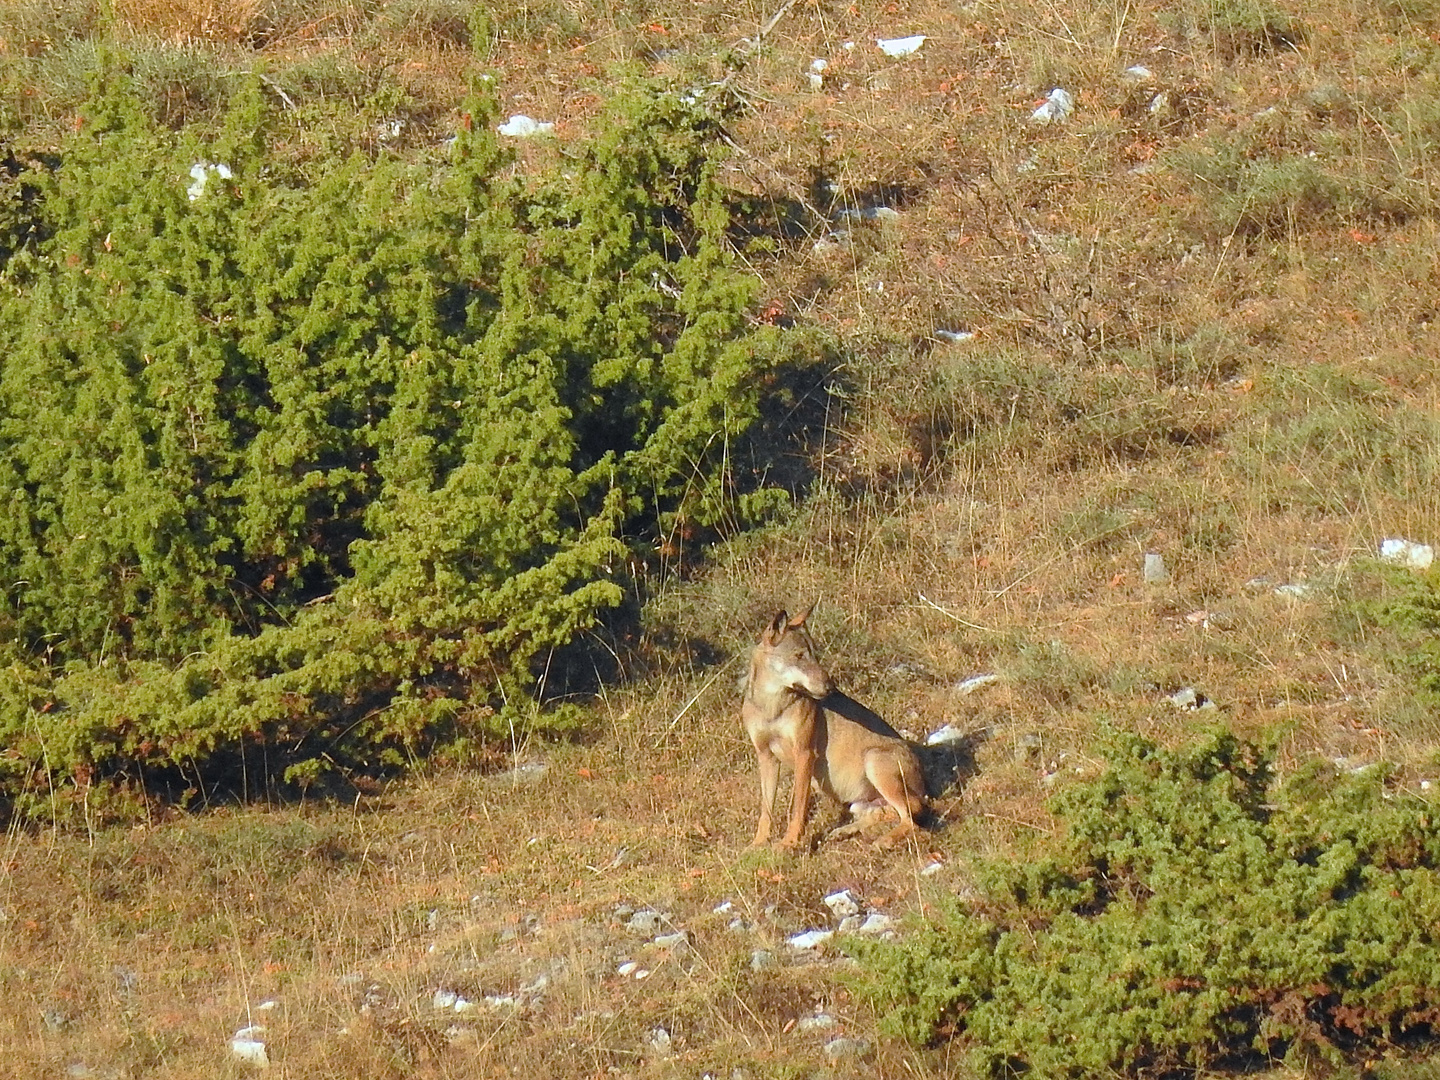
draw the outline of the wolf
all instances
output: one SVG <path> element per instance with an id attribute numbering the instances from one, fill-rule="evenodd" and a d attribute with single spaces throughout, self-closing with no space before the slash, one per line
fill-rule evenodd
<path id="1" fill-rule="evenodd" d="M 760 815 L 752 846 L 767 844 L 773 828 L 772 814 L 781 763 L 788 763 L 794 770 L 794 790 L 788 826 L 779 844 L 790 849 L 797 845 L 806 826 L 812 779 L 825 794 L 850 807 L 857 816 L 867 810 L 888 805 L 899 815 L 900 824 L 879 842 L 887 847 L 903 840 L 917 829 L 917 819 L 928 813 L 926 779 L 914 747 L 877 714 L 837 690 L 829 674 L 817 660 L 814 645 L 805 625 L 814 604 L 795 617 L 780 610 L 765 628 L 750 657 L 749 672 L 743 681 L 742 722 L 756 752 L 760 777 Z"/>

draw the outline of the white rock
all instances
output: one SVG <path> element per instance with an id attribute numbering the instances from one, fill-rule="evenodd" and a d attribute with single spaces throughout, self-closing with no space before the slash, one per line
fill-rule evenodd
<path id="1" fill-rule="evenodd" d="M 523 114 L 513 114 L 507 122 L 498 126 L 497 131 L 502 135 L 518 138 L 530 137 L 552 133 L 555 125 L 551 122 L 541 122 Z"/>
<path id="2" fill-rule="evenodd" d="M 823 901 L 837 919 L 856 914 L 861 910 L 858 901 L 850 890 L 844 889 L 826 896 Z"/>
<path id="3" fill-rule="evenodd" d="M 688 932 L 681 930 L 676 932 L 657 936 L 652 941 L 652 945 L 662 948 L 673 948 L 684 946 L 688 941 Z"/>
<path id="4" fill-rule="evenodd" d="M 1142 65 L 1135 65 L 1126 69 L 1123 74 L 1124 78 L 1130 81 L 1147 81 L 1153 77 L 1153 73 L 1147 68 Z"/>
<path id="5" fill-rule="evenodd" d="M 891 932 L 894 927 L 894 920 L 891 916 L 877 912 L 871 912 L 855 932 L 862 935 L 877 936 Z"/>
<path id="6" fill-rule="evenodd" d="M 617 973 L 623 977 L 630 977 L 635 971 L 639 969 L 639 963 L 632 961 L 627 961 L 618 965 Z"/>
<path id="7" fill-rule="evenodd" d="M 476 1012 L 480 1008 L 479 1004 L 462 996 L 457 996 L 453 1006 L 453 1011 L 459 1014 L 464 1014 Z"/>
<path id="8" fill-rule="evenodd" d="M 1057 87 L 1052 89 L 1043 104 L 1032 113 L 1032 120 L 1043 124 L 1063 122 L 1068 119 L 1074 110 L 1074 100 L 1072 95 L 1062 88 Z"/>
<path id="9" fill-rule="evenodd" d="M 241 1029 L 233 1035 L 230 1044 L 232 1055 L 243 1063 L 260 1068 L 268 1068 L 269 1060 L 264 1041 L 261 1037 L 266 1031 L 265 1027 L 260 1025 L 251 1025 Z"/>
<path id="10" fill-rule="evenodd" d="M 938 861 L 932 861 L 920 870 L 921 877 L 928 877 L 933 876 L 941 872 L 944 868 L 944 864 Z"/>
<path id="11" fill-rule="evenodd" d="M 918 50 L 927 39 L 927 35 L 916 35 L 901 38 L 881 39 L 876 39 L 879 47 L 887 56 L 897 58 L 912 54 Z"/>
<path id="12" fill-rule="evenodd" d="M 1162 555 L 1151 552 L 1144 555 L 1142 574 L 1144 582 L 1151 584 L 1159 584 L 1168 581 L 1170 576 Z"/>
<path id="13" fill-rule="evenodd" d="M 437 1010 L 450 1010 L 454 1008 L 459 997 L 457 993 L 442 988 L 435 991 L 432 1000 L 432 1007 Z"/>
<path id="14" fill-rule="evenodd" d="M 1423 571 L 1429 568 L 1434 560 L 1434 550 L 1431 545 L 1399 538 L 1387 538 L 1380 543 L 1380 557 L 1385 561 L 1397 564 L 1416 571 Z"/>
<path id="15" fill-rule="evenodd" d="M 838 1037 L 826 1043 L 823 1050 L 826 1056 L 832 1060 L 850 1057 L 860 1057 L 867 1053 L 870 1048 L 869 1043 L 862 1039 L 856 1039 L 845 1037 Z"/>
<path id="16" fill-rule="evenodd" d="M 1276 587 L 1273 591 L 1275 595 L 1288 597 L 1294 599 L 1306 599 L 1314 592 L 1314 586 L 1308 583 L 1291 583 Z"/>
<path id="17" fill-rule="evenodd" d="M 954 331 L 946 329 L 938 329 L 934 331 L 935 336 L 945 341 L 952 343 L 959 343 L 971 340 L 976 336 L 973 331 Z"/>
<path id="18" fill-rule="evenodd" d="M 669 1032 L 664 1027 L 656 1027 L 650 1034 L 648 1040 L 649 1044 L 657 1053 L 667 1056 L 673 1052 L 673 1040 Z"/>
<path id="19" fill-rule="evenodd" d="M 954 742 L 960 742 L 964 740 L 965 736 L 964 732 L 950 724 L 946 725 L 928 734 L 925 740 L 925 744 L 931 746 Z"/>
<path id="20" fill-rule="evenodd" d="M 546 775 L 548 768 L 548 763 L 541 761 L 528 761 L 519 763 L 505 773 L 498 774 L 496 779 L 503 780 L 509 780 L 513 783 L 528 782 L 538 780 Z"/>
<path id="21" fill-rule="evenodd" d="M 730 900 L 726 900 L 716 905 L 712 909 L 712 913 L 717 914 L 727 914 L 734 909 L 734 903 Z"/>
<path id="22" fill-rule="evenodd" d="M 666 918 L 661 913 L 652 909 L 643 909 L 634 913 L 629 919 L 625 928 L 632 933 L 647 935 L 654 935 L 659 929 Z"/>
<path id="23" fill-rule="evenodd" d="M 809 950 L 818 947 L 831 939 L 834 935 L 834 931 L 815 929 L 799 933 L 787 939 L 787 944 L 798 950 Z"/>
<path id="24" fill-rule="evenodd" d="M 817 1011 L 815 1014 L 799 1019 L 794 1030 L 801 1032 L 811 1032 L 831 1029 L 837 1026 L 838 1022 L 835 1017 L 822 1011 Z"/>
<path id="25" fill-rule="evenodd" d="M 193 202 L 199 199 L 204 193 L 209 175 L 213 173 L 223 179 L 229 180 L 233 176 L 232 171 L 228 165 L 223 163 L 212 164 L 200 162 L 193 165 L 189 173 L 193 182 L 186 188 L 189 201 Z"/>
<path id="26" fill-rule="evenodd" d="M 958 694 L 967 695 L 986 686 L 999 681 L 1000 677 L 997 673 L 985 673 L 967 678 L 956 684 L 954 689 Z"/>
<path id="27" fill-rule="evenodd" d="M 757 949 L 752 951 L 750 962 L 751 970 L 757 972 L 775 967 L 777 961 L 772 953 L 764 949 Z"/>
<path id="28" fill-rule="evenodd" d="M 1190 687 L 1185 687 L 1170 696 L 1169 700 L 1172 705 L 1179 709 L 1193 709 L 1199 707 L 1200 697 L 1196 690 Z"/>

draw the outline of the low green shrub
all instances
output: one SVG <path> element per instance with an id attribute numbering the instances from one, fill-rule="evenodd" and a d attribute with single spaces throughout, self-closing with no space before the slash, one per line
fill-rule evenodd
<path id="1" fill-rule="evenodd" d="M 1293 1055 L 1340 1057 L 1346 1050 L 1431 1028 L 1440 1017 L 1440 968 L 1436 967 L 1434 933 L 1440 922 L 1440 836 L 1432 807 L 1411 792 L 1392 789 L 1382 765 L 1345 773 L 1319 762 L 1278 784 L 1269 754 L 1220 732 L 1183 751 L 1169 752 L 1133 735 L 1110 733 L 1105 774 L 1061 793 L 1052 804 L 1063 830 L 1056 849 L 1025 863 L 990 862 L 979 865 L 980 898 L 951 906 L 901 942 L 853 946 L 864 965 L 862 991 L 884 1015 L 887 1029 L 917 1042 L 963 1038 L 982 1074 L 1072 1077 L 1247 1065 Z"/>
<path id="2" fill-rule="evenodd" d="M 732 474 L 728 451 L 756 419 L 782 339 L 748 317 L 756 283 L 733 266 L 724 235 L 730 221 L 712 160 L 720 125 L 703 104 L 648 84 L 616 97 L 602 135 L 574 151 L 566 173 L 518 177 L 496 136 L 494 99 L 476 92 L 447 161 L 319 155 L 299 162 L 271 153 L 266 86 L 252 78 L 217 134 L 164 128 L 113 61 L 53 169 L 30 173 L 36 226 L 0 270 L 6 301 L 0 314 L 0 633 L 17 673 L 15 693 L 0 694 L 0 732 L 14 783 L 144 768 L 196 768 L 259 745 L 299 783 L 330 767 L 395 767 L 435 742 L 507 730 L 528 716 L 527 695 L 546 659 L 621 600 L 632 551 L 672 531 L 743 528 L 775 507 L 784 494 Z"/>

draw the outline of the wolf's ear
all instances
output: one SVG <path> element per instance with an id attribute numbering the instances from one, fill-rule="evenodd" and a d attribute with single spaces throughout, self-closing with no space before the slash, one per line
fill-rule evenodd
<path id="1" fill-rule="evenodd" d="M 790 625 L 786 611 L 782 609 L 775 616 L 762 634 L 762 642 L 772 645 L 776 644 L 788 630 Z"/>
<path id="2" fill-rule="evenodd" d="M 806 621 L 818 603 L 818 599 L 797 615 L 789 619 L 787 624 L 789 628 L 798 628 L 804 625 Z"/>

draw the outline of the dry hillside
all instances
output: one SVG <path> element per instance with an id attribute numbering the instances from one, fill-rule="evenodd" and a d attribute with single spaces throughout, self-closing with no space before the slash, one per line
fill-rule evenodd
<path id="1" fill-rule="evenodd" d="M 742 2 L 544 0 L 493 4 L 482 18 L 458 0 L 112 0 L 12 0 L 0 10 L 0 122 L 35 145 L 72 122 L 101 38 L 119 40 L 167 124 L 202 122 L 224 102 L 227 73 L 261 66 L 297 118 L 295 142 L 351 139 L 371 153 L 423 151 L 451 135 L 470 74 L 493 72 L 504 111 L 555 124 L 551 136 L 524 139 L 517 170 L 563 161 L 617 79 L 638 72 L 726 100 L 737 251 L 765 285 L 761 318 L 812 336 L 816 361 L 769 420 L 797 445 L 801 498 L 780 522 L 708 545 L 676 534 L 646 567 L 641 619 L 593 635 L 622 671 L 587 702 L 584 733 L 567 743 L 516 735 L 485 772 L 421 766 L 391 787 L 359 786 L 353 801 L 134 810 L 82 799 L 84 823 L 13 824 L 0 847 L 0 1077 L 189 1077 L 252 1076 L 231 1038 L 253 1025 L 274 1077 L 965 1077 L 958 1043 L 916 1048 L 880 1037 L 833 944 L 800 950 L 788 938 L 839 922 L 823 899 L 839 891 L 900 922 L 970 888 L 969 859 L 1031 852 L 1053 833 L 1046 797 L 1100 769 L 1094 737 L 1103 722 L 1176 746 L 1215 725 L 1277 745 L 1281 771 L 1314 759 L 1395 765 L 1394 788 L 1431 801 L 1440 775 L 1433 647 L 1374 615 L 1389 596 L 1438 574 L 1382 561 L 1386 538 L 1440 545 L 1440 300 L 1440 10 L 1417 0 L 1189 0 Z M 975 746 L 975 768 L 922 841 L 892 852 L 820 836 L 837 811 L 821 807 L 807 854 L 747 850 L 754 823 L 754 765 L 737 720 L 740 659 L 771 613 L 821 600 L 811 623 L 838 683 L 918 739 L 948 723 Z M 1411 1046 L 1352 1066 L 1386 1076 L 1435 1076 Z M 1071 100 L 1046 122 L 1035 115 L 1057 87 Z M 919 35 L 918 48 L 890 57 L 877 42 Z M 1163 558 L 1164 578 L 1146 580 L 1146 554 Z"/>

